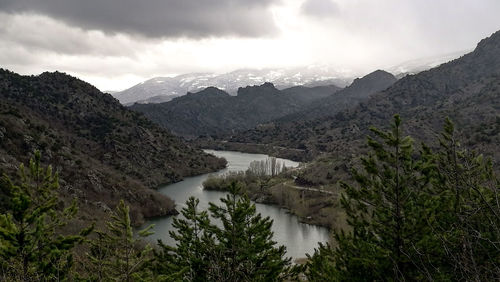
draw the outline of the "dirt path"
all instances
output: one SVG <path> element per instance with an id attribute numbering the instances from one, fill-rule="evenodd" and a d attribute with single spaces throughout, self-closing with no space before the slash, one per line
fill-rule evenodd
<path id="1" fill-rule="evenodd" d="M 337 193 L 332 191 L 324 190 L 322 187 L 324 186 L 320 186 L 320 188 L 303 187 L 294 185 L 292 181 L 286 181 L 288 182 L 284 182 L 283 184 L 290 188 L 302 191 L 307 191 L 323 193 L 336 196 L 339 194 Z"/>

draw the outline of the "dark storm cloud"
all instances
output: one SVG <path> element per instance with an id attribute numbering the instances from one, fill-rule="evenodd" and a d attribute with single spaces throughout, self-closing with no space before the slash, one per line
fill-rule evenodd
<path id="1" fill-rule="evenodd" d="M 107 33 L 115 33 L 119 32 L 156 38 L 168 38 L 183 37 L 198 38 L 228 36 L 253 37 L 265 36 L 274 34 L 277 30 L 268 7 L 279 0 L 203 0 L 199 1 L 191 0 L 0 0 L 0 11 L 13 14 L 20 13 L 32 13 L 46 15 L 84 29 L 90 29 L 101 30 Z"/>
<path id="2" fill-rule="evenodd" d="M 339 13 L 339 9 L 338 5 L 334 2 L 330 0 L 306 0 L 301 7 L 301 12 L 305 15 L 322 19 L 325 18 L 330 18 L 335 16 Z"/>

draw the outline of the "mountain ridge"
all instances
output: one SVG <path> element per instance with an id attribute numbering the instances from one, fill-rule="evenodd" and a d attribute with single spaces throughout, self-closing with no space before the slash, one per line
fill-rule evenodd
<path id="1" fill-rule="evenodd" d="M 190 138 L 202 135 L 219 135 L 250 128 L 256 125 L 297 111 L 305 104 L 310 103 L 312 98 L 307 99 L 300 93 L 292 93 L 279 91 L 272 83 L 268 82 L 258 86 L 239 87 L 237 96 L 231 96 L 226 92 L 214 87 L 209 87 L 197 93 L 189 93 L 185 96 L 177 97 L 168 102 L 159 104 L 134 104 L 131 109 L 142 113 L 152 120 L 169 129 L 176 134 Z M 337 86 L 310 89 L 310 93 L 319 97 L 326 95 L 325 92 L 338 91 Z"/>
<path id="2" fill-rule="evenodd" d="M 297 120 L 306 120 L 333 115 L 342 110 L 350 108 L 367 99 L 372 95 L 393 85 L 398 80 L 395 76 L 388 72 L 381 70 L 376 70 L 362 77 L 354 79 L 352 83 L 345 88 L 338 91 L 331 95 L 326 96 L 313 102 L 299 112 L 279 118 L 277 121 L 281 122 Z"/>
<path id="3" fill-rule="evenodd" d="M 310 67 L 306 68 L 276 69 L 241 69 L 226 73 L 221 74 L 203 73 L 197 73 L 185 74 L 173 77 L 158 77 L 147 80 L 136 85 L 130 88 L 113 94 L 123 105 L 131 105 L 134 103 L 154 103 L 158 101 L 165 102 L 170 101 L 173 97 L 182 96 L 188 92 L 198 92 L 207 87 L 213 86 L 225 91 L 231 95 L 236 95 L 239 88 L 255 85 L 260 85 L 266 82 L 270 82 L 274 84 L 276 88 L 281 90 L 295 86 L 302 85 L 308 87 L 322 86 L 334 84 L 341 87 L 345 86 L 351 82 L 352 78 L 352 74 L 337 71 L 324 67 Z"/>

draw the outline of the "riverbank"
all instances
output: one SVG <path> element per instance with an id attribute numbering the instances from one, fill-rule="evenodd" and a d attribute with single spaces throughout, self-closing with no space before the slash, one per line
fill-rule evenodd
<path id="1" fill-rule="evenodd" d="M 306 187 L 297 185 L 294 181 L 296 171 L 289 171 L 273 177 L 269 176 L 258 176 L 243 172 L 239 172 L 231 173 L 220 176 L 214 176 L 209 178 L 203 183 L 204 189 L 211 191 L 226 191 L 231 183 L 235 181 L 242 186 L 242 192 L 248 196 L 254 202 L 277 206 L 286 210 L 290 213 L 298 217 L 300 222 L 325 227 L 329 229 L 336 227 L 342 227 L 346 224 L 344 220 L 345 216 L 340 206 L 339 199 L 339 193 L 333 189 L 326 189 L 323 187 Z"/>
<path id="2" fill-rule="evenodd" d="M 224 151 L 235 151 L 253 154 L 264 154 L 285 159 L 288 159 L 299 162 L 311 161 L 319 153 L 310 151 L 303 149 L 296 149 L 270 145 L 266 144 L 250 143 L 234 142 L 214 139 L 210 137 L 197 138 L 199 139 L 190 140 L 190 144 L 191 144 L 199 148 L 209 148 L 213 150 Z"/>

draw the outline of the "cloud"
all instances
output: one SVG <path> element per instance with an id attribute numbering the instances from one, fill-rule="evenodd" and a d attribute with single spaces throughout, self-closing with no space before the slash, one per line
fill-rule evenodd
<path id="1" fill-rule="evenodd" d="M 100 30 L 110 34 L 123 33 L 153 38 L 175 38 L 179 37 L 198 38 L 231 36 L 242 37 L 255 37 L 268 36 L 278 33 L 269 7 L 280 0 L 204 0 L 200 1 L 188 0 L 52 0 L 0 0 L 0 11 L 13 14 L 31 13 L 45 15 L 65 22 L 70 25 L 79 27 L 88 30 Z"/>
<path id="2" fill-rule="evenodd" d="M 0 67 L 25 74 L 32 74 L 57 70 L 70 73 L 94 84 L 104 90 L 120 90 L 155 76 L 166 76 L 194 72 L 226 72 L 241 68 L 264 68 L 327 65 L 335 68 L 355 71 L 359 76 L 379 68 L 391 67 L 405 61 L 472 49 L 478 41 L 500 28 L 500 0 L 426 0 L 412 1 L 390 0 L 377 1 L 369 0 L 126 0 L 0 0 Z M 269 37 L 277 28 L 278 34 Z"/>
<path id="3" fill-rule="evenodd" d="M 306 0 L 301 7 L 301 12 L 306 15 L 309 16 L 321 19 L 331 18 L 336 15 L 340 12 L 338 5 L 334 2 L 330 0 Z"/>
<path id="4" fill-rule="evenodd" d="M 61 22 L 55 20 L 46 16 L 34 15 L 11 15 L 0 12 L 0 40 L 4 46 L 10 45 L 25 49 L 31 52 L 36 51 L 73 55 L 90 54 L 100 56 L 119 56 L 124 55 L 128 56 L 133 55 L 137 45 L 135 42 L 132 47 L 133 40 L 127 36 L 119 35 L 108 36 L 99 31 L 86 31 L 79 28 L 68 26 Z"/>

